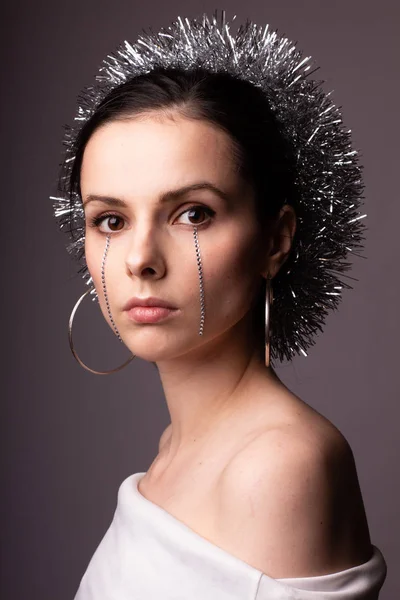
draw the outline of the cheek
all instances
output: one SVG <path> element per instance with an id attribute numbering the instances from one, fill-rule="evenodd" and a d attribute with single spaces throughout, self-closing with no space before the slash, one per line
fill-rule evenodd
<path id="1" fill-rule="evenodd" d="M 84 249 L 85 253 L 85 258 L 89 273 L 95 282 L 98 281 L 100 273 L 101 267 L 101 257 L 99 261 L 99 250 L 96 246 L 91 239 L 90 234 L 89 236 L 86 232 Z"/>
<path id="2" fill-rule="evenodd" d="M 101 274 L 103 258 L 106 246 L 106 239 L 99 236 L 92 236 L 87 233 L 85 240 L 85 257 L 88 270 L 93 280 L 94 286 L 100 298 L 101 298 L 100 292 L 102 289 L 102 276 Z M 108 259 L 112 246 L 112 240 L 111 240 L 105 263 L 105 271 L 107 276 Z"/>
<path id="3" fill-rule="evenodd" d="M 102 272 L 102 264 L 107 242 L 105 236 L 90 236 L 90 233 L 85 239 L 85 256 L 88 269 L 93 281 L 93 285 L 97 293 L 100 309 L 105 319 L 113 329 L 113 327 L 109 317 L 103 285 Z M 104 270 L 107 297 L 111 307 L 111 312 L 113 312 L 118 301 L 119 286 L 118 284 L 121 279 L 115 269 L 115 252 L 113 252 L 113 241 L 112 236 L 108 246 L 108 251 L 105 259 Z M 112 317 L 116 318 L 115 312 Z"/>
<path id="4" fill-rule="evenodd" d="M 213 252 L 207 251 L 204 256 L 203 267 L 206 288 L 205 293 L 206 301 L 209 296 L 212 310 L 217 309 L 219 315 L 223 318 L 231 319 L 233 313 L 238 317 L 243 316 L 249 308 L 252 300 L 258 290 L 262 277 L 257 266 L 257 259 L 258 253 L 255 235 L 250 233 L 245 237 L 232 235 L 226 236 L 225 240 L 220 240 L 218 247 Z"/>

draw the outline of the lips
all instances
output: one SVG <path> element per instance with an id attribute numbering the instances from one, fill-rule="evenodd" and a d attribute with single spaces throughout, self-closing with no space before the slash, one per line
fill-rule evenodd
<path id="1" fill-rule="evenodd" d="M 124 311 L 128 311 L 133 308 L 138 307 L 159 307 L 171 309 L 177 309 L 174 305 L 167 301 L 163 299 L 154 297 L 142 298 L 137 297 L 133 297 L 128 301 L 124 307 Z"/>
<path id="2" fill-rule="evenodd" d="M 127 314 L 129 318 L 138 323 L 157 323 L 157 322 L 165 319 L 170 316 L 179 312 L 178 310 L 161 307 L 137 306 L 130 309 Z"/>

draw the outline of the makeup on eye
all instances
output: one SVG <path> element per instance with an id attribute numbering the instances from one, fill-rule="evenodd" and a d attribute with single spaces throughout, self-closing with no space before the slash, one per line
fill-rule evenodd
<path id="1" fill-rule="evenodd" d="M 203 212 L 209 216 L 209 219 L 207 221 L 199 223 L 185 223 L 188 225 L 201 227 L 206 224 L 210 222 L 215 214 L 214 210 L 204 205 L 196 204 L 190 206 L 180 213 L 176 218 L 180 217 L 184 214 L 191 211 L 199 210 Z M 89 226 L 100 229 L 99 227 L 104 220 L 111 217 L 114 217 L 121 220 L 124 220 L 124 217 L 116 213 L 109 211 L 105 212 L 100 215 L 89 218 Z M 115 233 L 118 231 L 103 232 L 101 233 Z"/>

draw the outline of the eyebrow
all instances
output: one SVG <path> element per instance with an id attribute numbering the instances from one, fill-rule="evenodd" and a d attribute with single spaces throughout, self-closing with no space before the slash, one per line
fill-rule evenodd
<path id="1" fill-rule="evenodd" d="M 198 182 L 176 189 L 166 191 L 160 195 L 160 203 L 172 202 L 184 196 L 190 192 L 196 190 L 201 190 L 206 189 L 211 191 L 217 195 L 227 203 L 229 200 L 229 195 L 210 182 L 204 181 L 206 182 Z M 82 206 L 85 206 L 91 202 L 97 201 L 102 202 L 111 206 L 128 207 L 128 205 L 124 200 L 106 195 L 89 194 Z"/>

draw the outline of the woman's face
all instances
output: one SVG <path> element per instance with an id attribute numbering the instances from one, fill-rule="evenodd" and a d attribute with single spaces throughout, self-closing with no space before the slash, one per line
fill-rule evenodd
<path id="1" fill-rule="evenodd" d="M 171 119 L 156 115 L 108 123 L 97 129 L 88 142 L 84 153 L 81 174 L 81 192 L 84 205 L 86 226 L 85 252 L 88 268 L 98 294 L 102 313 L 111 327 L 102 286 L 101 267 L 107 233 L 112 237 L 105 263 L 105 282 L 111 313 L 122 339 L 132 353 L 146 360 L 155 362 L 172 359 L 203 349 L 212 340 L 225 339 L 249 310 L 251 302 L 261 287 L 263 266 L 260 262 L 260 232 L 251 189 L 237 174 L 231 153 L 230 138 L 222 131 L 205 122 L 178 117 Z M 162 298 L 178 309 L 167 318 L 154 323 L 138 323 L 129 318 L 124 306 L 133 296 Z M 196 224 L 203 274 L 205 313 L 203 336 L 199 336 L 200 316 L 200 282 L 193 230 Z M 168 193 L 198 183 L 216 187 L 221 193 L 205 188 L 161 199 Z M 95 196 L 117 199 L 118 205 L 95 199 L 89 200 Z M 92 221 L 101 217 L 102 221 L 93 226 Z"/>

